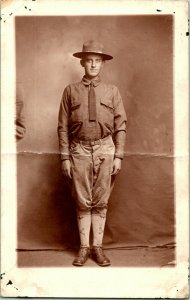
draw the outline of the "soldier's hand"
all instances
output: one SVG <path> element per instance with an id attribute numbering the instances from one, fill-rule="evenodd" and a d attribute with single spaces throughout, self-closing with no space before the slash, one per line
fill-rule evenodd
<path id="1" fill-rule="evenodd" d="M 115 158 L 113 164 L 112 174 L 110 175 L 117 175 L 121 169 L 121 159 L 119 158 Z"/>
<path id="2" fill-rule="evenodd" d="M 71 171 L 71 164 L 69 159 L 65 159 L 67 160 L 63 160 L 61 164 L 61 168 L 63 175 L 71 179 L 72 178 Z"/>

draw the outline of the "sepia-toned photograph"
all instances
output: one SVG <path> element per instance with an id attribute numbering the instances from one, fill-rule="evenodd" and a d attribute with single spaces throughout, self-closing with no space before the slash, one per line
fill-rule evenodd
<path id="1" fill-rule="evenodd" d="M 17 154 L 18 246 L 18 267 L 61 266 L 118 266 L 152 266 L 175 265 L 175 234 L 173 148 L 173 19 L 170 14 L 162 16 L 97 16 L 41 17 L 16 17 L 16 71 L 17 81 L 22 85 L 23 93 L 16 97 L 23 102 L 24 112 L 18 111 L 19 115 L 25 119 L 22 140 L 18 141 Z"/>
<path id="2" fill-rule="evenodd" d="M 152 297 L 169 297 L 173 294 L 177 298 L 188 295 L 187 284 L 177 287 L 179 272 L 175 271 L 178 266 L 178 218 L 176 178 L 176 157 L 187 159 L 185 142 L 181 149 L 185 156 L 176 152 L 176 97 L 175 22 L 177 10 L 172 9 L 167 13 L 157 8 L 154 13 L 109 14 L 105 13 L 44 14 L 31 11 L 35 4 L 28 1 L 25 5 L 26 14 L 15 14 L 13 36 L 15 61 L 13 99 L 11 106 L 15 112 L 12 121 L 12 136 L 15 152 L 15 184 L 13 189 L 15 196 L 13 212 L 15 216 L 14 248 L 15 266 L 21 286 L 15 282 L 15 272 L 12 278 L 2 268 L 3 295 L 12 296 L 15 292 L 20 296 L 43 297 L 123 297 L 137 298 Z M 124 278 L 119 272 L 126 272 L 131 279 L 138 273 L 140 278 L 144 269 L 146 273 L 145 280 L 149 280 L 149 272 L 165 271 L 169 274 L 176 274 L 176 283 L 166 284 L 170 290 L 160 288 L 156 289 L 157 284 L 154 280 L 155 292 L 145 292 L 139 287 L 133 295 Z M 54 276 L 53 270 L 71 279 L 71 287 L 62 291 L 62 280 L 59 288 L 50 291 L 48 284 L 50 276 Z M 103 279 L 101 288 L 90 280 L 94 275 Z M 80 285 L 84 280 L 95 288 L 90 295 L 86 285 Z M 111 287 L 103 283 L 111 274 L 112 278 Z M 184 236 L 187 242 L 187 228 L 184 227 Z M 33 283 L 42 280 L 47 286 Z M 72 273 L 82 279 L 72 279 Z M 122 291 L 118 286 L 121 277 Z M 187 189 L 183 188 L 185 200 Z M 187 128 L 184 122 L 184 135 Z M 28 274 L 25 282 L 23 275 Z M 167 275 L 167 280 L 173 278 Z M 184 116 L 188 117 L 185 109 Z M 187 265 L 185 260 L 183 266 Z"/>

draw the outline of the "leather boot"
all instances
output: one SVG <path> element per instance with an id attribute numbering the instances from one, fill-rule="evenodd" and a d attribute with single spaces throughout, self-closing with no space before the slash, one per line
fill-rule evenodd
<path id="1" fill-rule="evenodd" d="M 111 264 L 109 259 L 106 256 L 103 251 L 102 247 L 95 247 L 95 245 L 92 249 L 91 255 L 92 259 L 94 259 L 96 263 L 100 266 L 109 266 Z"/>
<path id="2" fill-rule="evenodd" d="M 81 247 L 79 250 L 77 257 L 74 259 L 73 264 L 75 266 L 83 266 L 87 259 L 88 259 L 90 251 L 89 247 Z"/>

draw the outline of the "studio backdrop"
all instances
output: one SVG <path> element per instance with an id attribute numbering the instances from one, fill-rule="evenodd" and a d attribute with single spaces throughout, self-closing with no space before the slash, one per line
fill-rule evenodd
<path id="1" fill-rule="evenodd" d="M 17 143 L 17 249 L 57 249 L 76 248 L 79 243 L 74 201 L 71 197 L 65 179 L 61 173 L 61 167 L 58 149 L 57 124 L 59 106 L 64 88 L 70 83 L 80 81 L 83 75 L 83 70 L 80 65 L 80 61 L 72 56 L 73 53 L 81 50 L 83 42 L 90 39 L 96 39 L 104 44 L 106 52 L 113 55 L 114 59 L 106 63 L 101 77 L 103 81 L 114 84 L 119 88 L 128 117 L 125 153 L 121 171 L 117 177 L 114 189 L 109 201 L 109 206 L 103 247 L 108 248 L 146 246 L 151 247 L 155 246 L 164 247 L 175 244 L 175 212 L 174 189 L 173 146 L 173 97 L 172 93 L 173 75 L 172 65 L 173 55 L 173 21 L 172 16 L 163 15 L 159 16 L 96 16 L 16 17 L 15 31 L 16 43 L 16 71 L 17 81 L 22 83 L 24 99 L 24 112 L 26 131 L 24 138 Z"/>

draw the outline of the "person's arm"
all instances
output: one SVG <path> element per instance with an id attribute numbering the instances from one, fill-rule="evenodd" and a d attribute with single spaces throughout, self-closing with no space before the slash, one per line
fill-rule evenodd
<path id="1" fill-rule="evenodd" d="M 16 133 L 15 132 L 16 139 L 17 141 L 22 139 L 24 136 L 26 131 L 25 120 L 23 112 L 24 102 L 24 94 L 22 84 L 17 82 L 16 89 L 16 119 L 15 117 Z"/>
<path id="2" fill-rule="evenodd" d="M 59 141 L 59 146 L 61 161 L 61 167 L 63 175 L 67 177 L 71 178 L 71 166 L 70 161 L 69 144 L 68 131 L 69 111 L 69 86 L 64 90 L 60 106 L 58 120 L 58 130 L 57 128 Z"/>
<path id="3" fill-rule="evenodd" d="M 115 88 L 114 97 L 114 137 L 115 151 L 113 168 L 112 175 L 115 175 L 120 171 L 121 167 L 121 162 L 124 157 L 125 140 L 126 134 L 126 125 L 127 119 L 125 111 L 121 97 L 119 92 L 117 88 Z"/>

